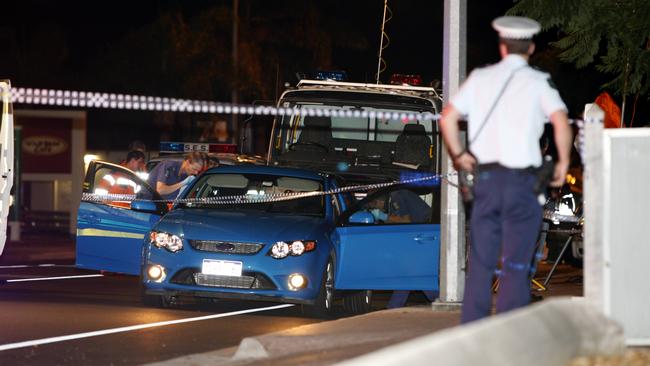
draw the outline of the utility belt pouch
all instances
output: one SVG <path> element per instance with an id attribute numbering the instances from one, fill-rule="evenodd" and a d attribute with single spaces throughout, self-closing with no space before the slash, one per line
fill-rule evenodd
<path id="1" fill-rule="evenodd" d="M 539 168 L 535 169 L 536 180 L 533 189 L 535 193 L 539 195 L 545 193 L 548 186 L 553 178 L 554 170 L 555 165 L 551 156 L 545 155 L 543 159 L 543 163 Z"/>
<path id="2" fill-rule="evenodd" d="M 474 197 L 473 190 L 476 179 L 478 176 L 478 165 L 471 171 L 467 171 L 463 170 L 459 171 L 459 186 L 463 201 L 467 204 L 473 203 Z"/>

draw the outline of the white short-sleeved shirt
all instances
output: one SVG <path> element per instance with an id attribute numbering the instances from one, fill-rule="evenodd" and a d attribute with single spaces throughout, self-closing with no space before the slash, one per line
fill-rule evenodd
<path id="1" fill-rule="evenodd" d="M 544 129 L 544 124 L 554 112 L 568 110 L 548 74 L 527 66 L 527 61 L 519 55 L 508 55 L 497 64 L 474 70 L 462 85 L 457 95 L 449 101 L 468 120 L 469 148 L 478 160 L 479 164 L 497 163 L 510 168 L 523 168 L 542 165 L 539 141 Z M 492 113 L 479 133 L 480 127 L 507 80 L 515 69 L 516 71 L 496 105 Z"/>

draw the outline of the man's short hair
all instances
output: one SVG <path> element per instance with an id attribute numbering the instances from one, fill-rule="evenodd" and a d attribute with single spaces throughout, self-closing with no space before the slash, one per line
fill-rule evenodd
<path id="1" fill-rule="evenodd" d="M 137 150 L 133 150 L 128 152 L 126 158 L 126 162 L 128 162 L 132 160 L 138 160 L 142 159 L 143 161 L 145 158 L 145 154 L 141 151 Z"/>
<path id="2" fill-rule="evenodd" d="M 134 150 L 138 150 L 143 152 L 146 151 L 146 147 L 145 143 L 139 140 L 133 140 L 129 145 L 129 150 L 133 151 Z"/>
<path id="3" fill-rule="evenodd" d="M 524 55 L 528 53 L 530 45 L 532 44 L 532 39 L 518 39 L 500 38 L 500 43 L 505 45 L 508 54 L 522 54 Z"/>
<path id="4" fill-rule="evenodd" d="M 220 162 L 218 158 L 214 156 L 208 156 L 208 164 L 207 162 L 208 167 L 218 167 L 220 164 Z"/>
<path id="5" fill-rule="evenodd" d="M 206 153 L 202 152 L 192 152 L 185 155 L 184 159 L 189 161 L 191 163 L 197 163 L 205 166 L 208 161 L 208 156 Z"/>

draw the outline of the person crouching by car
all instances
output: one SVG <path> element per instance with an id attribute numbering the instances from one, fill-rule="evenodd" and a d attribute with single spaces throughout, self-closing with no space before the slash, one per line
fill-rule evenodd
<path id="1" fill-rule="evenodd" d="M 198 152 L 194 152 L 186 155 L 182 161 L 166 160 L 157 165 L 150 173 L 148 178 L 148 182 L 161 196 L 164 199 L 174 200 L 182 187 L 188 184 L 202 171 L 208 160 L 207 154 Z"/>

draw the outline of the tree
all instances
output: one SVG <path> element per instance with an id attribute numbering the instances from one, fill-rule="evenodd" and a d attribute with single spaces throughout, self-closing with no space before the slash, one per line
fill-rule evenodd
<path id="1" fill-rule="evenodd" d="M 559 55 L 561 60 L 574 64 L 578 69 L 594 63 L 599 72 L 612 76 L 611 80 L 601 87 L 610 89 L 623 98 L 621 120 L 624 121 L 625 105 L 628 96 L 635 95 L 635 100 L 642 96 L 647 96 L 650 88 L 650 21 L 650 1 L 644 0 L 514 0 L 518 2 L 507 12 L 512 15 L 524 15 L 540 21 L 543 29 L 558 28 L 559 40 L 551 44 L 561 50 Z"/>

